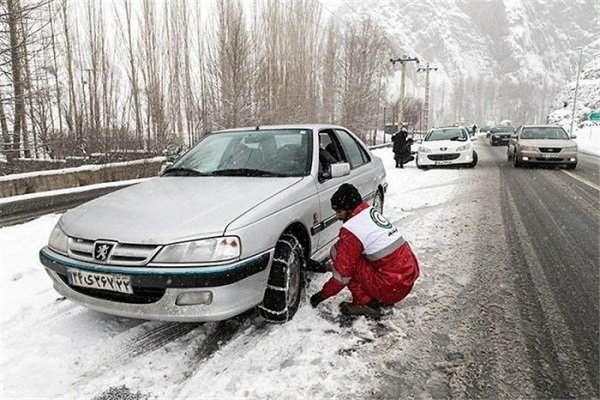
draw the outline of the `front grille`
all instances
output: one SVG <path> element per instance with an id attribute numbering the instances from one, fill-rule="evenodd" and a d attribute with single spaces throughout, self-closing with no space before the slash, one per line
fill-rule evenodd
<path id="1" fill-rule="evenodd" d="M 538 157 L 534 159 L 538 161 L 549 162 L 563 162 L 563 159 L 561 158 L 552 158 Z"/>
<path id="2" fill-rule="evenodd" d="M 563 148 L 558 148 L 544 147 L 540 147 L 539 150 L 544 153 L 557 153 L 561 151 L 562 149 Z"/>
<path id="3" fill-rule="evenodd" d="M 107 259 L 100 262 L 105 263 L 110 263 L 129 266 L 137 266 L 144 265 L 149 262 L 159 249 L 159 246 L 153 245 L 126 244 L 122 243 L 115 243 Z M 94 248 L 95 242 L 91 240 L 76 238 L 69 238 L 68 243 L 69 250 L 68 255 L 75 259 L 91 262 L 99 262 L 94 257 Z"/>
<path id="4" fill-rule="evenodd" d="M 449 153 L 447 154 L 440 154 L 428 155 L 428 159 L 432 160 L 433 161 L 441 161 L 454 160 L 460 157 L 460 154 L 456 153 Z"/>
<path id="5" fill-rule="evenodd" d="M 66 276 L 58 274 L 62 281 L 73 290 L 84 295 L 105 300 L 133 304 L 147 304 L 154 303 L 161 299 L 165 292 L 165 288 L 160 288 L 132 287 L 134 293 L 132 294 L 114 292 L 70 285 Z"/>

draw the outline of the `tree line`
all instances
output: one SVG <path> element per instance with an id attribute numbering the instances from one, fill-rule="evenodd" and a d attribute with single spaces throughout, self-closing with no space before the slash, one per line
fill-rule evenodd
<path id="1" fill-rule="evenodd" d="M 369 141 L 386 101 L 385 77 L 390 73 L 389 57 L 391 50 L 383 32 L 369 19 L 343 20 L 326 14 L 318 0 L 254 0 L 250 2 L 237 0 L 195 1 L 116 0 L 108 3 L 91 0 L 0 0 L 0 127 L 2 135 L 1 151 L 9 158 L 43 158 L 48 156 L 83 155 L 93 152 L 121 149 L 159 152 L 169 145 L 191 145 L 208 132 L 222 128 L 272 124 L 321 122 L 342 124 Z"/>

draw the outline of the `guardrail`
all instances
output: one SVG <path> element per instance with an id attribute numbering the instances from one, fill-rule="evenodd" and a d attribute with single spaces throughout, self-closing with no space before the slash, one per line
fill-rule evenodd
<path id="1" fill-rule="evenodd" d="M 111 192 L 134 184 L 141 180 L 133 181 L 129 181 L 113 182 L 111 186 L 99 187 L 96 185 L 89 185 L 89 189 L 83 187 L 34 193 L 27 195 L 0 198 L 0 227 L 22 223 L 48 213 L 61 212 L 79 205 Z M 393 146 L 393 142 L 389 142 L 367 147 L 372 150 Z"/>

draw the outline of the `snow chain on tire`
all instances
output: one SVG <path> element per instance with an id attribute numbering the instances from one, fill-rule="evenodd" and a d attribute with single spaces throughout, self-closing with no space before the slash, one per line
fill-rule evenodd
<path id="1" fill-rule="evenodd" d="M 260 314 L 266 319 L 272 322 L 285 322 L 291 319 L 297 310 L 300 302 L 303 281 L 302 274 L 305 267 L 305 259 L 304 250 L 301 244 L 296 237 L 290 234 L 284 234 L 277 242 L 267 286 L 262 304 L 258 306 Z M 299 268 L 299 286 L 297 289 L 297 298 L 292 305 L 288 305 L 290 265 Z"/>

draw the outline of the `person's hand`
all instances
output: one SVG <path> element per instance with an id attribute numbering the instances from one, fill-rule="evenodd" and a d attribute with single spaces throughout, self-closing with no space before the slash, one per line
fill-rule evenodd
<path id="1" fill-rule="evenodd" d="M 322 296 L 321 292 L 317 292 L 317 293 L 310 297 L 310 303 L 313 308 L 316 308 L 324 299 Z"/>

